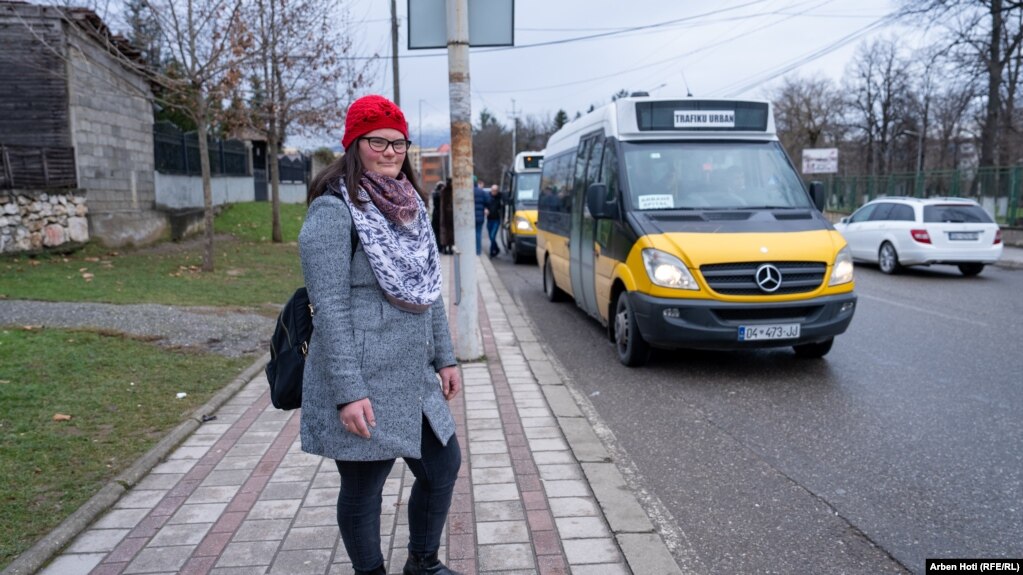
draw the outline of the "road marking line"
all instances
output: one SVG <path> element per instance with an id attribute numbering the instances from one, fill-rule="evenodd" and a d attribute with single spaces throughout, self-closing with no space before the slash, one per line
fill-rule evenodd
<path id="1" fill-rule="evenodd" d="M 877 301 L 895 306 L 909 309 L 956 321 L 963 322 L 986 328 L 991 326 L 988 323 L 964 318 L 938 312 L 928 309 L 875 296 L 865 295 L 861 293 L 857 295 L 863 299 L 868 299 Z"/>

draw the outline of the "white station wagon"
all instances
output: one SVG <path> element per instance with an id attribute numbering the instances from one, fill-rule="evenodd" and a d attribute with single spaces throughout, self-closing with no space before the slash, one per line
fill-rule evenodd
<path id="1" fill-rule="evenodd" d="M 881 271 L 889 274 L 896 273 L 904 266 L 941 264 L 956 265 L 964 276 L 978 275 L 986 264 L 993 264 L 1001 257 L 1003 249 L 1001 230 L 991 216 L 975 201 L 963 198 L 937 198 L 881 197 L 865 204 L 850 216 L 843 218 L 835 227 L 846 238 L 854 261 L 877 263 Z"/>

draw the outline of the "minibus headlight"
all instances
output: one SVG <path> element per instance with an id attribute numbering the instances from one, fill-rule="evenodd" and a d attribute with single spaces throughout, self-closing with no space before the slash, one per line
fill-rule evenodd
<path id="1" fill-rule="evenodd" d="M 829 282 L 828 286 L 834 286 L 844 284 L 853 281 L 853 261 L 848 246 L 841 249 L 837 255 Z"/>
<path id="2" fill-rule="evenodd" d="M 699 286 L 692 275 L 680 259 L 672 255 L 656 249 L 643 249 L 642 256 L 648 276 L 652 283 L 659 286 L 678 289 L 693 290 L 698 290 Z"/>
<path id="3" fill-rule="evenodd" d="M 516 216 L 514 219 L 515 225 L 515 229 L 519 231 L 529 231 L 532 229 L 532 225 L 529 220 L 521 216 Z"/>

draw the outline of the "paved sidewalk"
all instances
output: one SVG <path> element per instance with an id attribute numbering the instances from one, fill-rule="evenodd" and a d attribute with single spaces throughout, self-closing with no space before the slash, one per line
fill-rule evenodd
<path id="1" fill-rule="evenodd" d="M 464 460 L 440 552 L 449 566 L 465 573 L 616 575 L 682 573 L 566 385 L 487 261 L 479 258 L 480 326 L 487 361 L 463 364 L 465 392 L 451 402 Z M 339 480 L 333 462 L 300 451 L 298 412 L 282 412 L 271 407 L 262 370 L 226 403 L 136 483 L 39 573 L 50 575 L 168 573 L 233 575 L 262 574 L 345 574 L 353 572 L 338 534 L 335 506 Z M 413 476 L 399 459 L 385 487 L 382 527 L 388 573 L 400 573 L 406 557 L 407 531 L 406 508 Z M 450 288 L 454 258 L 443 257 L 446 286 Z"/>

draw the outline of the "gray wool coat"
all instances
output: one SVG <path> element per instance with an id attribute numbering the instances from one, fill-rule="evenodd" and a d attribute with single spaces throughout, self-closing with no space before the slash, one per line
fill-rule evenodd
<path id="1" fill-rule="evenodd" d="M 353 257 L 351 247 L 351 213 L 343 200 L 330 194 L 316 198 L 309 207 L 298 239 L 302 268 L 312 307 L 314 329 L 304 369 L 301 417 L 301 441 L 303 451 L 339 460 L 372 461 L 402 457 L 421 458 L 422 418 L 424 414 L 437 438 L 446 445 L 456 429 L 453 418 L 441 391 L 437 371 L 456 364 L 442 297 L 421 315 L 400 310 L 387 302 L 360 244 Z M 369 440 L 344 431 L 339 415 L 339 405 L 369 397 L 377 422 Z"/>

